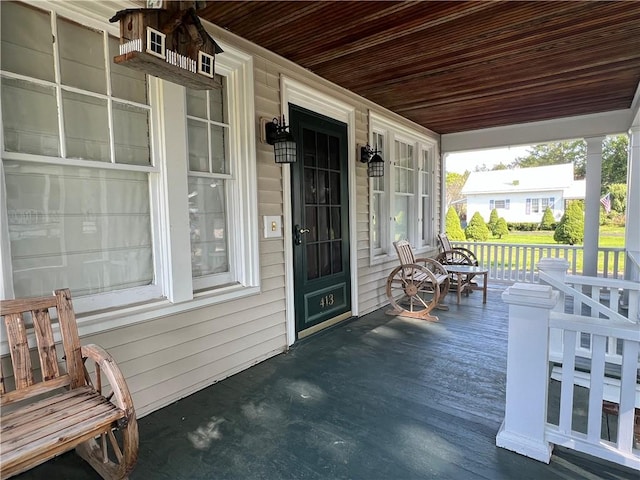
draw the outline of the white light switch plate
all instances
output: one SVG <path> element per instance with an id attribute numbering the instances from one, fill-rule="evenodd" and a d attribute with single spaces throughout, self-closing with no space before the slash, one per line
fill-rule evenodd
<path id="1" fill-rule="evenodd" d="M 264 238 L 278 238 L 282 237 L 282 223 L 281 216 L 264 216 Z"/>

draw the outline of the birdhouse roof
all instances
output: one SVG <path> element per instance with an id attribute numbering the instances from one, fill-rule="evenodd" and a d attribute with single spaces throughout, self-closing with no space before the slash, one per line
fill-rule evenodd
<path id="1" fill-rule="evenodd" d="M 190 8 L 185 11 L 185 15 L 183 16 L 183 20 L 187 19 L 194 25 L 195 25 L 201 38 L 205 44 L 210 43 L 214 46 L 214 50 L 216 54 L 224 52 L 222 49 L 208 33 L 202 24 L 194 8 Z M 141 8 L 137 9 L 126 9 L 118 11 L 109 21 L 112 23 L 119 21 L 128 14 L 140 13 L 145 14 L 157 14 L 159 13 L 164 14 L 168 17 L 171 14 L 165 10 L 148 8 Z"/>

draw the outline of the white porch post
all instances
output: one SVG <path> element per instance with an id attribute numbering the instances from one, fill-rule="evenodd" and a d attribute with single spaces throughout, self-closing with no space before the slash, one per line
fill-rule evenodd
<path id="1" fill-rule="evenodd" d="M 597 276 L 597 261 L 599 229 L 600 199 L 602 168 L 602 144 L 604 137 L 585 138 L 587 144 L 586 167 L 585 219 L 584 226 L 584 243 L 583 270 L 582 274 L 586 276 Z"/>
<path id="2" fill-rule="evenodd" d="M 549 375 L 548 356 L 549 324 L 549 316 L 551 309 L 557 304 L 558 294 L 548 285 L 515 283 L 502 294 L 503 301 L 509 305 L 509 315 L 505 417 L 496 438 L 496 445 L 546 463 L 550 460 L 553 444 L 545 440 L 545 431 Z"/>
<path id="3" fill-rule="evenodd" d="M 630 147 L 628 159 L 627 182 L 627 198 L 626 217 L 625 240 L 625 246 L 627 253 L 632 252 L 631 255 L 635 254 L 636 262 L 638 262 L 640 257 L 640 112 L 636 118 L 636 123 L 630 128 Z M 625 268 L 625 279 L 630 280 L 638 280 L 639 276 L 639 266 L 628 258 Z"/>

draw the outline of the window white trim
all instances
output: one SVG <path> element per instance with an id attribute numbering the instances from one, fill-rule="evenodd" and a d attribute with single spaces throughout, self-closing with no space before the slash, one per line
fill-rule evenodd
<path id="1" fill-rule="evenodd" d="M 355 164 L 356 160 L 355 127 L 355 107 L 283 75 L 280 79 L 281 95 L 281 115 L 285 114 L 288 119 L 289 109 L 289 103 L 294 104 L 346 123 L 348 132 L 349 218 L 351 287 L 351 296 L 352 314 L 358 316 L 357 252 L 356 207 L 356 183 Z M 293 247 L 291 242 L 285 241 L 285 278 L 287 343 L 291 346 L 295 340 L 294 293 L 293 277 Z M 291 184 L 290 165 L 283 164 L 282 170 L 283 182 L 283 194 L 284 224 L 285 229 L 292 225 Z"/>

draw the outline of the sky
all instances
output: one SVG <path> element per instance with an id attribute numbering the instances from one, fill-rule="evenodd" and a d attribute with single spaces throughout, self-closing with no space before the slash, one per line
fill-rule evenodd
<path id="1" fill-rule="evenodd" d="M 452 172 L 463 173 L 467 170 L 471 171 L 475 171 L 476 166 L 480 167 L 484 164 L 489 170 L 495 165 L 501 163 L 508 164 L 518 157 L 525 156 L 529 146 L 522 146 L 520 147 L 510 147 L 448 154 L 446 161 L 446 172 Z"/>

